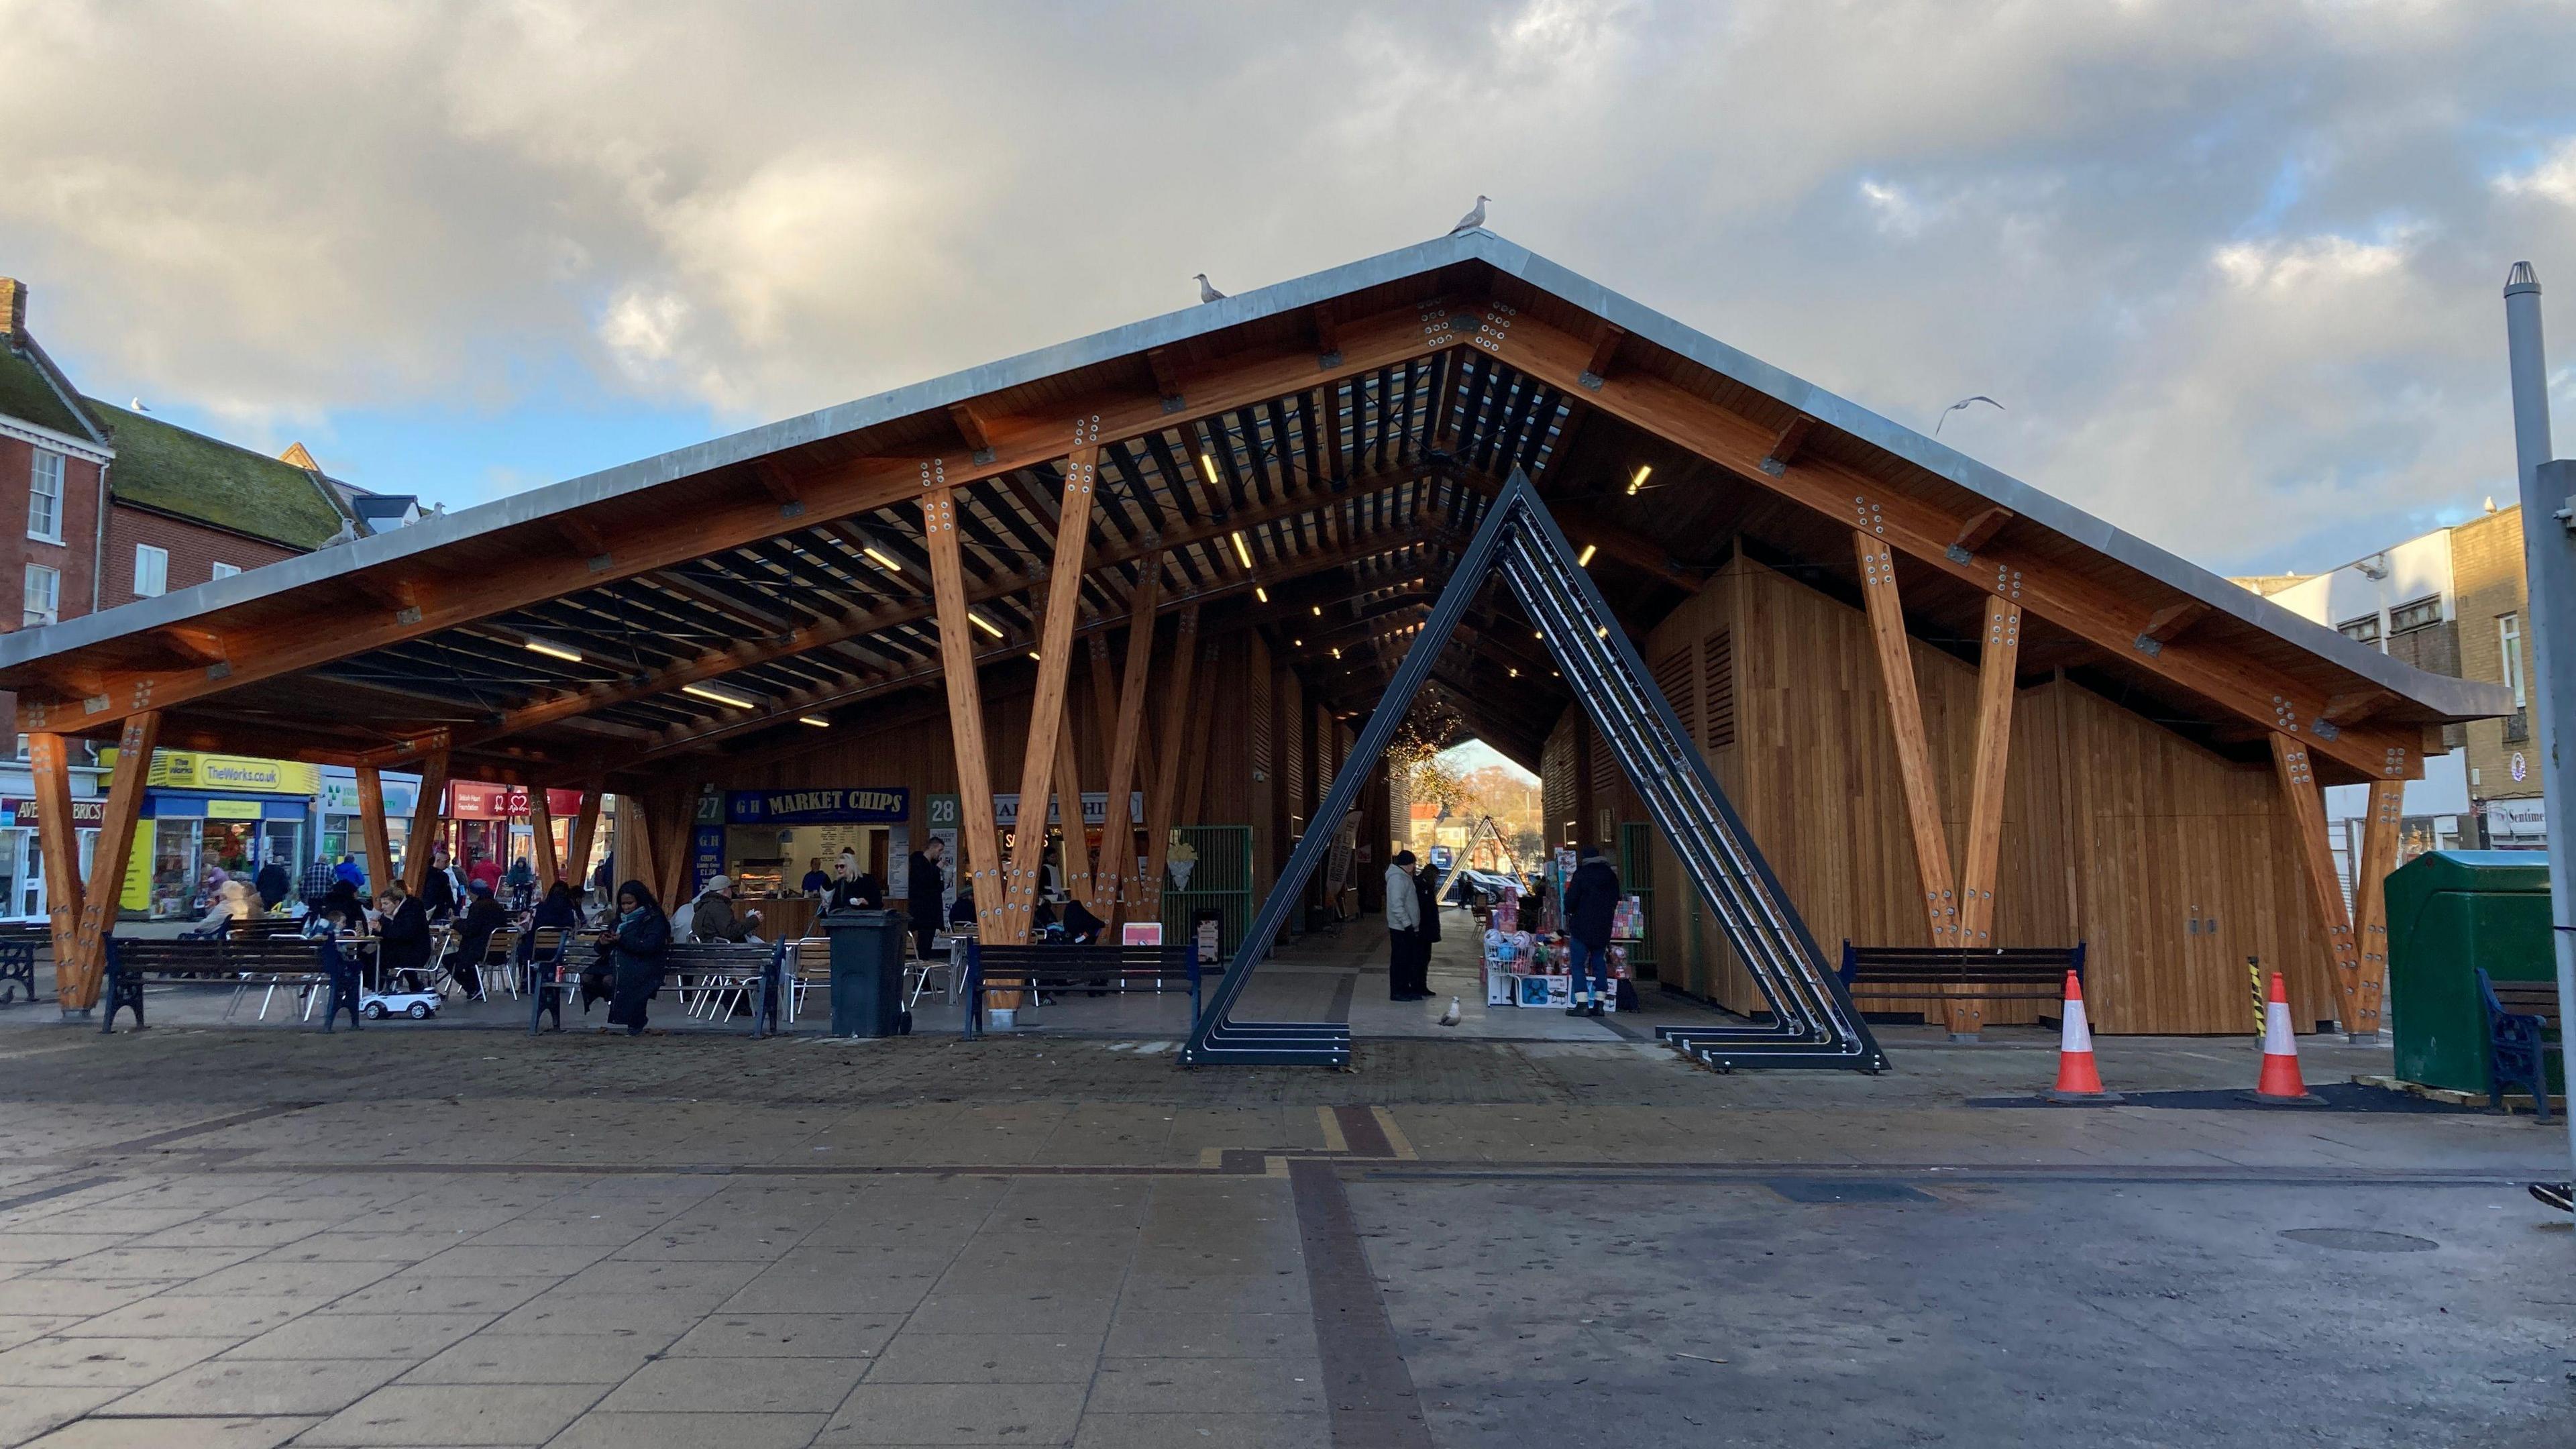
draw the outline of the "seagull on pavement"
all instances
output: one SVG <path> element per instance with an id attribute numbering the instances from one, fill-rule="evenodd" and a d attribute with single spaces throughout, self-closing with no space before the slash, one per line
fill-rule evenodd
<path id="1" fill-rule="evenodd" d="M 1450 235 L 1480 228 L 1484 225 L 1489 198 L 1480 194 L 1473 209 L 1468 213 L 1452 228 Z"/>
<path id="2" fill-rule="evenodd" d="M 1948 415 L 1967 408 L 1976 403 L 1984 403 L 1995 407 L 1999 410 L 2005 410 L 2003 405 L 1991 398 L 1983 395 L 1975 395 L 1951 404 L 1936 421 L 1935 434 L 1939 435 L 1942 426 Z"/>
<path id="3" fill-rule="evenodd" d="M 1213 287 L 1205 273 L 1199 273 L 1195 277 L 1199 287 L 1201 304 L 1211 303 L 1224 298 L 1227 294 Z"/>

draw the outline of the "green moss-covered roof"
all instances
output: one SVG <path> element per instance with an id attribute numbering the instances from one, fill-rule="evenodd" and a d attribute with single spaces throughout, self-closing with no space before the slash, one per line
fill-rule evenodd
<path id="1" fill-rule="evenodd" d="M 0 413 L 76 438 L 87 438 L 88 432 L 44 376 L 36 360 L 0 339 Z"/>
<path id="2" fill-rule="evenodd" d="M 84 401 L 109 428 L 116 455 L 109 476 L 111 491 L 118 499 L 301 548 L 316 548 L 340 530 L 344 517 L 323 497 L 322 486 L 309 472 L 280 460 L 91 398 Z"/>

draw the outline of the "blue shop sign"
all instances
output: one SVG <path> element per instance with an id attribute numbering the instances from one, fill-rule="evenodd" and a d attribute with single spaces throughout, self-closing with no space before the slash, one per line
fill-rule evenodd
<path id="1" fill-rule="evenodd" d="M 732 825 L 789 825 L 900 822 L 909 818 L 909 789 L 905 787 L 853 789 L 829 788 L 727 792 L 726 820 Z"/>

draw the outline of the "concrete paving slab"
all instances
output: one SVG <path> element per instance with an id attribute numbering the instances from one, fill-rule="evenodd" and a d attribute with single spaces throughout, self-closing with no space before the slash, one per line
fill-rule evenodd
<path id="1" fill-rule="evenodd" d="M 407 1365 L 386 1359 L 322 1359 L 314 1360 L 210 1361 L 182 1370 L 115 1400 L 119 1415 L 230 1416 L 326 1415 L 350 1405 L 400 1372 Z"/>
<path id="2" fill-rule="evenodd" d="M 1102 1344 L 1098 1335 L 1041 1333 L 953 1334 L 908 1331 L 896 1336 L 877 1358 L 866 1379 L 871 1383 L 1090 1383 L 1099 1366 Z"/>
<path id="3" fill-rule="evenodd" d="M 46 1337 L 0 1353 L 0 1387 L 140 1386 L 153 1383 L 232 1346 L 232 1338 L 180 1337 L 123 1339 Z"/>
<path id="4" fill-rule="evenodd" d="M 387 1358 L 416 1363 L 469 1336 L 493 1321 L 494 1313 L 315 1313 L 291 1320 L 225 1351 L 221 1358 L 295 1360 L 330 1357 Z"/>
<path id="5" fill-rule="evenodd" d="M 645 1365 L 627 1377 L 598 1407 L 615 1412 L 831 1413 L 867 1372 L 872 1360 L 765 1356 L 732 1359 L 707 1357 L 665 1358 Z"/>
<path id="6" fill-rule="evenodd" d="M 319 1421 L 310 1417 L 152 1417 L 125 1419 L 95 1416 L 67 1425 L 31 1442 L 29 1449 L 166 1449 L 177 1444 L 192 1449 L 277 1449 Z"/>
<path id="7" fill-rule="evenodd" d="M 1081 1386 L 1065 1384 L 860 1384 L 813 1441 L 818 1449 L 833 1446 L 1026 1445 L 1070 1442 L 1078 1428 L 1084 1395 Z"/>
<path id="8" fill-rule="evenodd" d="M 406 1384 L 616 1384 L 643 1367 L 657 1354 L 650 1340 L 628 1335 L 511 1335 L 480 1333 L 464 1339 L 402 1375 L 398 1382 Z"/>
<path id="9" fill-rule="evenodd" d="M 895 1335 L 903 1314 L 814 1313 L 743 1313 L 720 1311 L 701 1319 L 666 1350 L 672 1357 L 823 1357 L 864 1358 L 876 1356 Z"/>
<path id="10" fill-rule="evenodd" d="M 676 1412 L 672 1413 L 619 1413 L 596 1411 L 583 1416 L 546 1444 L 546 1449 L 806 1449 L 828 1419 L 825 1414 Z"/>
<path id="11" fill-rule="evenodd" d="M 482 1385 L 465 1394 L 443 1386 L 397 1385 L 380 1389 L 304 1433 L 295 1443 L 300 1446 L 418 1446 L 422 1449 L 445 1449 L 449 1446 L 511 1446 L 544 1444 L 592 1406 L 598 1392 L 593 1388 L 553 1385 Z"/>

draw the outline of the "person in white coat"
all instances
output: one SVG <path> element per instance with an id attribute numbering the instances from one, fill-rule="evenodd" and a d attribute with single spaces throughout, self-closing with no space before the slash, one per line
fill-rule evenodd
<path id="1" fill-rule="evenodd" d="M 1408 850 L 1398 852 L 1387 871 L 1385 885 L 1385 918 L 1390 940 L 1390 1000 L 1417 1001 L 1427 997 L 1427 950 L 1422 941 L 1419 901 L 1411 872 L 1417 858 Z"/>

